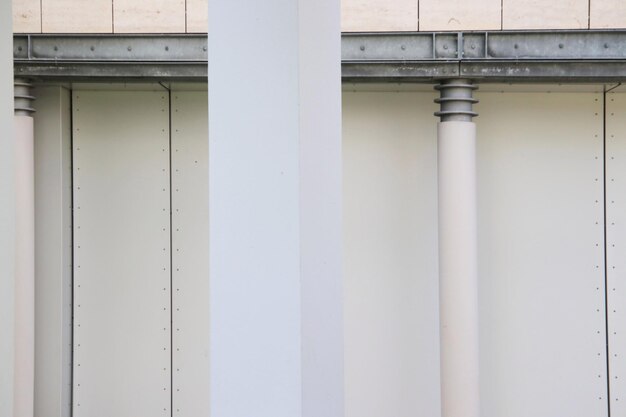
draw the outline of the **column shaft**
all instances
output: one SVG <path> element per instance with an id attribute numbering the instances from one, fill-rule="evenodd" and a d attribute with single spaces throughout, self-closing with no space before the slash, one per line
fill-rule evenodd
<path id="1" fill-rule="evenodd" d="M 34 138 L 34 126 L 31 107 L 30 84 L 16 79 L 14 90 L 15 94 L 15 114 L 14 118 L 15 138 L 14 146 L 15 152 L 15 228 L 16 232 L 15 249 L 15 338 L 14 417 L 32 417 L 34 408 L 34 316 L 35 312 L 34 299 Z"/>
<path id="2" fill-rule="evenodd" d="M 471 84 L 460 80 L 440 85 L 442 110 L 438 115 L 443 119 L 438 125 L 438 185 L 440 320 L 442 417 L 479 417 L 479 359 L 477 287 L 477 224 L 476 201 L 476 128 L 471 118 L 476 115 L 471 109 L 471 104 L 476 101 L 471 98 Z"/>

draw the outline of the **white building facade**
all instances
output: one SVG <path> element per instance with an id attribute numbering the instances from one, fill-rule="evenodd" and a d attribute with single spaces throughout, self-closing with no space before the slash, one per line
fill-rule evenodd
<path id="1" fill-rule="evenodd" d="M 626 7 L 610 0 L 480 2 L 379 0 L 234 2 L 97 0 L 88 9 L 69 0 L 17 1 L 3 5 L 1 99 L 4 130 L 1 145 L 1 259 L 0 416 L 31 417 L 110 416 L 441 417 L 609 416 L 622 414 L 626 347 L 620 310 L 626 305 L 621 248 L 626 240 L 626 167 L 626 91 L 621 84 L 626 77 Z"/>

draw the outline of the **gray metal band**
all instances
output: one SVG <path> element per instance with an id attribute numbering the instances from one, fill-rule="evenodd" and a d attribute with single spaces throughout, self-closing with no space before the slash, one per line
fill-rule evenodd
<path id="1" fill-rule="evenodd" d="M 613 30 L 495 31 L 471 32 L 347 33 L 342 34 L 342 78 L 344 82 L 382 82 L 431 83 L 450 78 L 480 79 L 481 83 L 492 82 L 542 82 L 589 83 L 626 82 L 626 29 Z M 36 80 L 83 81 L 207 81 L 207 34 L 100 35 L 86 34 L 19 34 L 14 36 L 15 75 Z M 250 71 L 254 71 L 254 63 L 251 55 Z M 246 54 L 243 47 L 239 53 Z"/>
<path id="2" fill-rule="evenodd" d="M 35 111 L 33 104 L 35 100 L 35 97 L 32 93 L 32 84 L 26 80 L 18 78 L 16 78 L 14 82 L 14 109 L 15 115 L 24 116 L 31 116 Z"/>
<path id="3" fill-rule="evenodd" d="M 472 110 L 472 106 L 479 101 L 472 97 L 472 92 L 478 88 L 470 80 L 462 79 L 443 80 L 440 84 L 433 87 L 440 92 L 440 97 L 434 100 L 436 103 L 440 104 L 440 111 L 436 112 L 435 116 L 440 117 L 440 122 L 453 121 L 472 121 L 472 118 L 479 115 Z"/>

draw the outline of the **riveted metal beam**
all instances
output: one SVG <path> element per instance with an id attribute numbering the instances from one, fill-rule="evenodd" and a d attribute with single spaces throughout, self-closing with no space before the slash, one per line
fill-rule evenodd
<path id="1" fill-rule="evenodd" d="M 135 81 L 154 80 L 205 81 L 207 76 L 207 35 L 74 35 L 15 35 L 14 40 L 14 52 L 15 74 L 37 80 L 74 81 L 118 81 L 122 80 Z"/>
<path id="2" fill-rule="evenodd" d="M 571 31 L 533 31 L 378 33 L 346 33 L 342 35 L 342 79 L 348 82 L 431 82 L 438 79 L 456 77 L 480 78 L 483 82 L 522 81 L 537 82 L 601 82 L 626 80 L 626 30 L 605 30 L 591 31 L 575 30 Z M 38 79 L 85 80 L 156 79 L 205 81 L 207 74 L 207 40 L 204 34 L 174 35 L 15 35 L 14 40 L 15 74 Z M 251 72 L 255 65 L 251 61 Z"/>
<path id="3" fill-rule="evenodd" d="M 14 40 L 14 59 L 18 61 L 25 60 L 39 62 L 43 61 L 62 62 L 184 62 L 207 62 L 207 40 L 206 35 L 171 35 L 20 35 L 15 35 Z"/>

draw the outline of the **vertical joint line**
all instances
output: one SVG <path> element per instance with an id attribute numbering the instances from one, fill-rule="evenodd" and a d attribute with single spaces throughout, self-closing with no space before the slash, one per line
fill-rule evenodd
<path id="1" fill-rule="evenodd" d="M 603 150 L 603 199 L 604 255 L 604 292 L 605 314 L 605 344 L 606 366 L 607 411 L 609 417 L 611 417 L 611 404 L 610 381 L 610 360 L 609 337 L 609 324 L 608 273 L 608 261 L 607 250 L 608 246 L 607 225 L 607 169 L 606 120 L 607 106 L 606 104 L 607 92 L 603 91 L 603 124 L 602 128 Z"/>
<path id="2" fill-rule="evenodd" d="M 70 399 L 69 409 L 72 410 L 74 403 L 74 364 L 75 360 L 74 349 L 74 319 L 75 307 L 74 288 L 75 256 L 74 248 L 75 240 L 74 209 L 75 205 L 74 182 L 74 116 L 73 112 L 74 106 L 73 100 L 74 96 L 73 89 L 69 89 L 69 96 L 70 112 L 69 111 L 70 120 L 70 189 L 69 187 L 71 206 L 70 210 L 71 216 L 71 234 L 70 257 L 71 261 L 70 292 L 70 301 L 71 305 L 70 312 L 70 364 L 69 362 L 70 370 L 69 375 L 70 391 L 69 395 Z M 72 414 L 70 410 L 70 415 Z"/>
<path id="3" fill-rule="evenodd" d="M 419 32 L 420 28 L 420 2 L 419 0 L 415 0 L 417 1 L 417 29 Z"/>
<path id="4" fill-rule="evenodd" d="M 169 203 L 170 207 L 169 214 L 169 229 L 170 248 L 169 252 L 170 260 L 170 329 L 170 415 L 173 417 L 174 401 L 173 395 L 174 389 L 174 355 L 173 328 L 174 322 L 173 317 L 174 313 L 173 304 L 173 273 L 174 269 L 173 264 L 173 227 L 172 180 L 173 176 L 172 165 L 172 106 L 171 91 L 168 87 L 167 91 L 168 97 L 169 149 Z"/>

